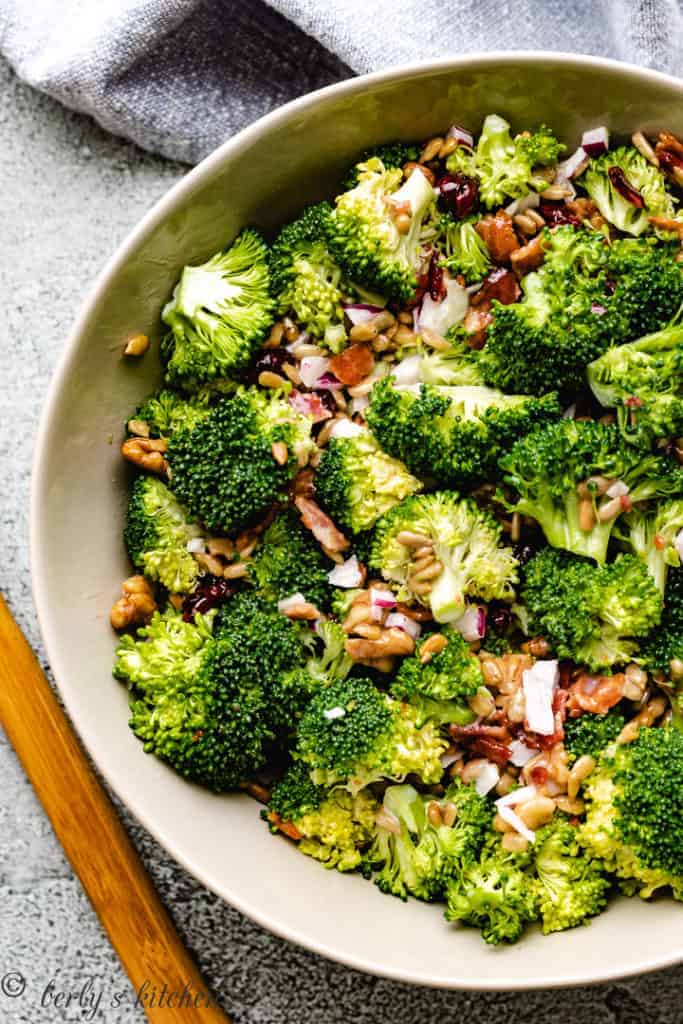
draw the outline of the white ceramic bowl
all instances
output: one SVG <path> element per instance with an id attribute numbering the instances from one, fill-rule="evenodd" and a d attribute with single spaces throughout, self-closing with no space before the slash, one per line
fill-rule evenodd
<path id="1" fill-rule="evenodd" d="M 33 475 L 31 542 L 35 597 L 49 658 L 67 709 L 100 771 L 136 816 L 183 866 L 242 912 L 279 935 L 356 968 L 410 982 L 451 988 L 520 989 L 596 982 L 669 965 L 683 958 L 681 906 L 670 901 L 621 900 L 588 927 L 544 938 L 534 929 L 515 947 L 491 950 L 474 931 L 446 924 L 439 907 L 389 898 L 360 878 L 325 870 L 263 827 L 256 803 L 242 795 L 216 796 L 182 781 L 160 762 L 147 755 L 127 727 L 127 693 L 110 675 L 115 638 L 108 623 L 109 610 L 129 569 L 120 536 L 129 474 L 117 451 L 125 417 L 158 382 L 159 367 L 152 353 L 133 367 L 121 358 L 121 341 L 132 329 L 158 337 L 158 314 L 184 264 L 203 260 L 232 239 L 241 226 L 253 223 L 268 230 L 306 204 L 333 192 L 341 172 L 363 148 L 382 141 L 430 137 L 455 120 L 476 129 L 487 112 L 499 112 L 521 127 L 546 121 L 572 147 L 584 128 L 607 123 L 616 134 L 666 127 L 683 134 L 683 83 L 653 72 L 595 58 L 546 53 L 508 53 L 473 56 L 398 69 L 346 81 L 302 98 L 268 115 L 223 145 L 170 190 L 133 231 L 99 277 L 68 341 L 42 419 Z"/>

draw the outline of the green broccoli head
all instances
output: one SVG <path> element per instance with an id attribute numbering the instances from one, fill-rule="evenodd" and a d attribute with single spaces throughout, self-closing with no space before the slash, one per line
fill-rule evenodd
<path id="1" fill-rule="evenodd" d="M 456 327 L 447 332 L 451 348 L 442 350 L 423 349 L 419 354 L 419 372 L 420 380 L 427 384 L 447 386 L 478 385 L 485 384 L 479 366 L 480 352 L 468 346 Z"/>
<path id="2" fill-rule="evenodd" d="M 435 202 L 435 192 L 425 176 L 417 170 L 401 186 L 401 171 L 387 170 L 380 159 L 374 158 L 359 166 L 358 185 L 337 197 L 335 208 L 329 219 L 327 234 L 328 246 L 333 256 L 351 280 L 393 298 L 406 301 L 412 298 L 417 286 L 417 273 L 421 260 L 420 230 L 423 220 Z M 403 223 L 398 219 L 406 214 L 408 218 L 407 230 L 402 234 Z"/>
<path id="3" fill-rule="evenodd" d="M 379 518 L 410 494 L 422 489 L 422 484 L 416 477 L 412 476 L 401 462 L 384 452 L 370 432 L 366 430 L 352 436 L 333 438 L 325 449 L 315 477 L 316 494 L 334 521 L 356 533 L 371 529 Z"/>
<path id="4" fill-rule="evenodd" d="M 306 669 L 309 675 L 319 683 L 324 684 L 346 678 L 353 666 L 353 661 L 348 654 L 345 647 L 347 636 L 340 624 L 332 621 L 322 621 L 317 624 L 316 634 L 319 650 L 306 662 Z"/>
<path id="5" fill-rule="evenodd" d="M 595 396 L 604 407 L 616 409 L 618 426 L 627 441 L 649 449 L 658 438 L 676 437 L 683 432 L 683 325 L 675 324 L 658 332 L 646 336 L 634 342 L 613 347 L 588 366 L 588 382 Z"/>
<path id="6" fill-rule="evenodd" d="M 282 229 L 271 247 L 269 258 L 272 292 L 276 297 L 278 313 L 292 313 L 303 328 L 319 340 L 334 336 L 335 344 L 344 337 L 342 300 L 343 296 L 342 272 L 328 251 L 326 237 L 332 208 L 329 203 L 323 202 L 307 208 L 299 218 Z"/>
<path id="7" fill-rule="evenodd" d="M 492 516 L 478 508 L 473 501 L 460 498 L 452 491 L 409 497 L 378 522 L 369 563 L 381 571 L 384 578 L 397 583 L 399 600 L 415 600 L 430 608 L 437 622 L 450 622 L 462 616 L 467 596 L 485 600 L 513 598 L 517 575 L 517 562 L 510 548 L 500 546 L 501 528 Z M 416 560 L 416 552 L 430 546 L 433 553 L 425 564 L 422 555 Z"/>
<path id="8" fill-rule="evenodd" d="M 436 243 L 443 255 L 443 264 L 453 275 L 462 274 L 468 285 L 482 280 L 487 274 L 491 266 L 491 258 L 487 245 L 475 228 L 477 218 L 457 219 L 449 214 L 441 214 L 436 224 L 438 233 Z"/>
<path id="9" fill-rule="evenodd" d="M 555 392 L 539 398 L 507 394 L 479 385 L 446 387 L 430 385 L 396 385 L 390 377 L 375 385 L 367 415 L 368 424 L 382 446 L 394 456 L 403 460 L 414 473 L 435 478 L 446 486 L 464 487 L 497 477 L 499 459 L 521 437 L 537 426 L 561 418 L 561 409 Z"/>
<path id="10" fill-rule="evenodd" d="M 269 290 L 269 276 L 266 245 L 258 233 L 246 228 L 231 246 L 200 266 L 185 266 L 172 298 L 163 310 L 162 318 L 171 331 L 164 344 L 167 380 L 191 391 L 208 384 L 220 384 L 221 380 L 238 378 L 247 368 L 253 354 L 260 344 L 273 321 L 273 304 Z"/>
<path id="11" fill-rule="evenodd" d="M 266 530 L 251 563 L 250 575 L 257 588 L 276 602 L 299 593 L 323 612 L 328 610 L 333 593 L 326 577 L 330 566 L 320 547 L 301 523 L 300 517 L 289 509 L 280 513 Z"/>
<path id="12" fill-rule="evenodd" d="M 479 660 L 458 632 L 453 630 L 441 634 L 446 642 L 445 646 L 437 653 L 430 656 L 425 652 L 423 662 L 423 649 L 434 634 L 422 637 L 417 643 L 415 653 L 411 656 L 402 660 L 391 688 L 392 695 L 398 699 L 408 701 L 416 708 L 418 725 L 428 720 L 466 725 L 476 717 L 467 706 L 467 698 L 475 695 L 484 684 Z"/>
<path id="13" fill-rule="evenodd" d="M 579 181 L 594 201 L 604 218 L 621 231 L 634 236 L 640 235 L 650 227 L 649 217 L 654 215 L 670 218 L 675 215 L 674 202 L 667 190 L 664 175 L 632 146 L 622 146 L 591 161 Z"/>
<path id="14" fill-rule="evenodd" d="M 534 172 L 534 168 L 541 165 L 554 164 L 565 147 L 558 142 L 547 127 L 541 126 L 535 133 L 512 136 L 509 123 L 497 114 L 486 116 L 476 148 L 473 153 L 463 147 L 458 147 L 447 160 L 447 170 L 462 173 L 478 178 L 481 202 L 489 208 L 500 206 L 507 200 L 523 197 L 531 191 L 541 192 L 549 186 L 547 180 Z"/>
<path id="15" fill-rule="evenodd" d="M 683 473 L 666 458 L 643 454 L 623 442 L 616 427 L 589 421 L 561 420 L 533 431 L 516 443 L 510 452 L 500 460 L 505 482 L 518 493 L 518 501 L 506 504 L 509 509 L 536 519 L 551 545 L 604 562 L 609 541 L 619 514 L 628 504 L 681 493 Z M 600 498 L 595 478 L 622 482 L 628 490 L 628 502 L 615 501 L 607 495 Z M 593 504 L 593 516 L 587 521 L 581 518 L 581 502 Z"/>
<path id="16" fill-rule="evenodd" d="M 134 482 L 127 510 L 124 539 L 132 563 L 152 580 L 158 581 L 173 593 L 183 593 L 191 590 L 196 582 L 199 570 L 198 564 L 187 548 L 188 541 L 201 535 L 201 529 L 194 523 L 169 489 L 161 480 L 152 476 L 140 476 Z"/>
<path id="17" fill-rule="evenodd" d="M 576 828 L 565 819 L 557 819 L 537 832 L 533 848 L 533 859 L 535 874 L 534 885 L 544 934 L 565 930 L 581 925 L 604 910 L 611 883 L 605 872 L 602 861 L 593 858 L 579 846 Z"/>
<path id="18" fill-rule="evenodd" d="M 343 183 L 343 191 L 348 191 L 356 187 L 359 182 L 359 178 L 365 164 L 372 159 L 379 159 L 387 170 L 401 170 L 407 162 L 418 162 L 422 147 L 419 143 L 389 142 L 364 151 L 359 161 L 351 167 Z"/>
<path id="19" fill-rule="evenodd" d="M 613 562 L 602 566 L 547 547 L 533 557 L 525 567 L 525 582 L 521 592 L 521 598 L 530 616 L 532 630 L 538 630 L 549 640 L 558 656 L 571 659 L 594 670 L 628 662 L 639 651 L 637 638 L 643 637 L 659 623 L 662 610 L 661 595 L 643 563 L 630 555 L 621 555 Z"/>
<path id="20" fill-rule="evenodd" d="M 619 530 L 619 536 L 628 542 L 632 550 L 646 565 L 659 590 L 664 593 L 668 571 L 670 567 L 680 568 L 681 562 L 677 541 L 683 530 L 683 499 L 673 499 L 657 503 L 653 509 L 635 508 L 623 517 L 623 528 Z"/>
<path id="21" fill-rule="evenodd" d="M 153 394 L 143 402 L 129 422 L 134 421 L 141 422 L 147 425 L 150 437 L 159 438 L 168 438 L 176 431 L 182 429 L 192 429 L 210 414 L 210 408 L 207 394 L 203 393 L 186 397 L 168 388 L 164 388 Z"/>
<path id="22" fill-rule="evenodd" d="M 281 823 L 294 826 L 286 831 L 298 840 L 298 851 L 319 861 L 325 867 L 345 871 L 353 870 L 361 864 L 364 849 L 368 846 L 374 833 L 375 819 L 379 806 L 372 794 L 364 790 L 354 795 L 339 787 L 328 791 L 312 783 L 304 765 L 297 761 L 273 790 L 269 806 L 269 817 L 276 831 Z"/>
<path id="23" fill-rule="evenodd" d="M 364 874 L 375 874 L 375 882 L 382 891 L 405 900 L 409 894 L 428 901 L 441 897 L 450 879 L 475 858 L 490 826 L 492 814 L 488 801 L 458 780 L 450 785 L 441 799 L 435 800 L 428 795 L 421 795 L 410 785 L 391 786 L 386 789 L 381 812 L 377 816 L 374 840 L 363 861 Z"/>
<path id="24" fill-rule="evenodd" d="M 443 773 L 440 757 L 447 745 L 430 722 L 418 729 L 412 710 L 377 690 L 370 680 L 363 678 L 349 678 L 335 681 L 317 692 L 312 698 L 299 723 L 296 756 L 307 765 L 316 784 L 327 786 L 342 784 L 353 794 L 375 781 L 385 778 L 399 780 L 411 773 L 418 774 L 426 784 L 438 781 Z"/>
<path id="25" fill-rule="evenodd" d="M 670 697 L 674 723 L 679 730 L 683 731 L 683 569 L 677 568 L 669 570 L 664 595 L 664 608 L 659 628 L 651 633 L 641 646 L 641 655 L 644 664 L 649 670 L 658 672 L 664 677 L 665 685 Z"/>
<path id="26" fill-rule="evenodd" d="M 662 887 L 671 886 L 676 897 L 683 898 L 683 849 L 680 838 L 683 827 L 683 734 L 671 727 L 659 728 L 643 728 L 634 742 L 617 748 L 613 756 L 606 756 L 584 785 L 584 795 L 587 801 L 586 818 L 578 833 L 579 842 L 593 855 L 604 860 L 607 868 L 625 882 L 627 890 L 636 891 L 646 898 Z"/>
<path id="27" fill-rule="evenodd" d="M 513 942 L 519 938 L 526 924 L 539 918 L 538 895 L 530 876 L 531 854 L 527 852 L 509 852 L 502 847 L 500 835 L 492 832 L 477 860 L 473 860 L 449 881 L 447 888 L 447 905 L 445 915 L 448 921 L 457 921 L 478 928 L 486 942 L 494 945 Z"/>
<path id="28" fill-rule="evenodd" d="M 625 718 L 621 712 L 613 708 L 605 714 L 597 714 L 585 713 L 576 718 L 568 718 L 564 724 L 564 743 L 571 763 L 584 755 L 596 758 L 616 740 L 625 725 Z"/>
<path id="29" fill-rule="evenodd" d="M 311 437 L 312 419 L 298 413 L 282 398 L 268 395 L 255 389 L 245 389 L 216 405 L 209 417 L 190 430 L 179 431 L 170 440 L 167 456 L 170 464 L 174 489 L 180 500 L 211 530 L 218 532 L 236 531 L 250 524 L 285 496 L 287 485 L 314 447 Z M 285 443 L 289 454 L 288 460 L 283 466 L 273 458 L 272 447 L 275 442 Z"/>
<path id="30" fill-rule="evenodd" d="M 164 613 L 155 612 L 150 623 L 138 629 L 135 636 L 127 633 L 121 637 L 116 649 L 116 657 L 113 673 L 115 677 L 140 692 L 153 694 L 166 688 L 168 680 L 174 680 L 182 687 L 189 686 L 199 669 L 205 647 L 212 637 L 213 623 L 216 614 L 215 609 L 205 615 L 197 614 L 192 622 L 185 622 L 180 614 L 170 606 Z"/>
<path id="31" fill-rule="evenodd" d="M 677 261 L 678 246 L 662 243 L 651 237 L 635 239 L 618 239 L 609 246 L 606 272 L 613 294 L 608 304 L 608 314 L 602 317 L 610 337 L 610 343 L 629 342 L 665 328 L 673 319 L 683 303 L 683 265 Z"/>

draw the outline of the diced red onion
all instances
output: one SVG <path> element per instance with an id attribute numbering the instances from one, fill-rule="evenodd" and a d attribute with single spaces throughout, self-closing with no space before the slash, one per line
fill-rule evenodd
<path id="1" fill-rule="evenodd" d="M 479 795 L 484 796 L 494 788 L 500 779 L 500 772 L 498 766 L 488 760 L 481 768 L 474 782 L 475 789 Z"/>
<path id="2" fill-rule="evenodd" d="M 318 423 L 328 419 L 334 414 L 326 407 L 320 396 L 314 392 L 303 393 L 293 388 L 288 397 L 289 404 L 298 412 L 304 415 L 312 417 L 314 423 Z"/>
<path id="3" fill-rule="evenodd" d="M 458 142 L 471 148 L 474 148 L 474 138 L 471 133 L 457 124 L 453 124 L 449 128 L 446 135 L 447 138 L 455 138 Z"/>
<path id="4" fill-rule="evenodd" d="M 376 816 L 375 822 L 378 827 L 397 835 L 401 835 L 401 825 L 398 817 L 386 808 L 382 806 Z"/>
<path id="5" fill-rule="evenodd" d="M 321 375 L 314 386 L 318 389 L 323 390 L 338 390 L 343 386 L 336 376 L 328 371 Z"/>
<path id="6" fill-rule="evenodd" d="M 556 172 L 556 183 L 560 183 L 568 182 L 583 173 L 589 162 L 589 156 L 581 145 L 571 156 L 561 163 L 557 165 Z"/>
<path id="7" fill-rule="evenodd" d="M 369 597 L 370 595 L 370 607 L 372 620 L 380 621 L 386 611 L 395 608 L 396 604 L 396 598 L 391 590 L 379 588 L 370 588 Z"/>
<path id="8" fill-rule="evenodd" d="M 517 767 L 523 767 L 530 759 L 536 755 L 537 751 L 529 747 L 521 740 L 517 739 L 512 742 L 509 746 L 511 752 L 510 763 Z"/>
<path id="9" fill-rule="evenodd" d="M 288 611 L 297 606 L 302 604 L 307 603 L 305 597 L 299 592 L 279 601 L 277 605 L 278 611 L 283 614 L 287 614 Z"/>
<path id="10" fill-rule="evenodd" d="M 327 357 L 319 356 L 307 356 L 302 359 L 299 367 L 302 383 L 309 388 L 313 388 L 317 386 L 319 381 L 328 369 L 330 361 Z"/>
<path id="11" fill-rule="evenodd" d="M 342 303 L 342 307 L 346 315 L 354 326 L 358 324 L 365 323 L 381 312 L 382 312 L 382 307 L 365 303 Z"/>
<path id="12" fill-rule="evenodd" d="M 531 843 L 535 842 L 535 833 L 527 827 L 520 817 L 508 806 L 504 806 L 499 808 L 498 812 L 503 820 L 507 822 L 521 835 Z"/>
<path id="13" fill-rule="evenodd" d="M 609 145 L 609 134 L 606 126 L 601 126 L 597 128 L 585 131 L 582 136 L 581 147 L 589 157 L 594 158 L 599 156 L 608 151 Z"/>
<path id="14" fill-rule="evenodd" d="M 397 385 L 401 386 L 412 385 L 419 382 L 421 374 L 421 357 L 418 355 L 412 355 L 398 363 L 392 368 L 391 372 Z"/>
<path id="15" fill-rule="evenodd" d="M 336 565 L 327 575 L 328 582 L 332 585 L 344 589 L 351 589 L 361 586 L 363 581 L 363 575 L 357 555 L 353 555 L 342 563 Z"/>
<path id="16" fill-rule="evenodd" d="M 505 208 L 505 212 L 512 216 L 523 212 L 532 208 L 537 208 L 540 204 L 540 197 L 538 193 L 534 192 L 530 192 L 529 194 L 513 201 Z"/>
<path id="17" fill-rule="evenodd" d="M 593 314 L 601 316 L 607 313 L 607 308 L 603 305 L 599 303 L 591 303 L 591 311 Z"/>
<path id="18" fill-rule="evenodd" d="M 607 496 L 611 498 L 620 497 L 628 494 L 630 489 L 626 483 L 620 479 L 613 482 L 608 488 L 606 492 Z"/>
<path id="19" fill-rule="evenodd" d="M 355 423 L 349 418 L 341 418 L 334 423 L 331 427 L 330 434 L 330 438 L 349 437 L 353 437 L 358 436 L 366 432 L 367 429 Z"/>
<path id="20" fill-rule="evenodd" d="M 384 624 L 388 628 L 398 628 L 405 632 L 415 640 L 419 637 L 422 628 L 419 622 L 399 612 L 391 612 L 387 617 Z"/>
<path id="21" fill-rule="evenodd" d="M 453 623 L 454 626 L 467 642 L 473 642 L 480 639 L 485 635 L 486 625 L 486 614 L 485 609 L 475 605 L 470 605 L 466 609 L 462 616 Z"/>
<path id="22" fill-rule="evenodd" d="M 495 801 L 495 805 L 499 810 L 504 807 L 510 807 L 522 802 L 526 802 L 534 797 L 537 791 L 535 785 L 529 785 L 512 791 L 499 798 Z"/>

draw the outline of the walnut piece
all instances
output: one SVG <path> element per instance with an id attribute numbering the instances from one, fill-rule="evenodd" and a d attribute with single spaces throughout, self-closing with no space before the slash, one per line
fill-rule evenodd
<path id="1" fill-rule="evenodd" d="M 111 625 L 115 630 L 120 631 L 132 626 L 145 625 L 150 621 L 157 606 L 152 588 L 148 580 L 142 575 L 135 575 L 123 581 L 121 587 L 123 596 L 116 601 L 111 609 L 110 616 Z"/>

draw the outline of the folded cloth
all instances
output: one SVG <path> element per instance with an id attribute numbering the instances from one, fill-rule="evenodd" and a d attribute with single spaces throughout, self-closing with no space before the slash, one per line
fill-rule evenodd
<path id="1" fill-rule="evenodd" d="M 683 65 L 683 9 L 679 0 L 272 0 L 55 0 L 0 0 L 0 50 L 23 79 L 71 108 L 90 114 L 107 130 L 130 139 L 145 148 L 187 162 L 196 162 L 245 124 L 286 100 L 344 77 L 400 63 L 476 50 L 527 48 L 575 51 L 619 58 L 677 74 Z"/>

